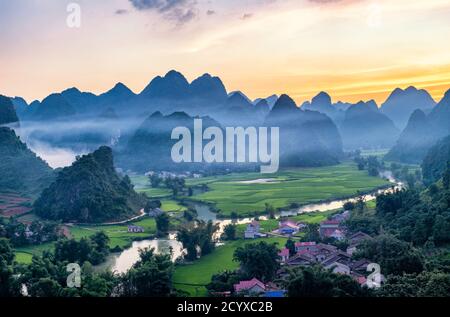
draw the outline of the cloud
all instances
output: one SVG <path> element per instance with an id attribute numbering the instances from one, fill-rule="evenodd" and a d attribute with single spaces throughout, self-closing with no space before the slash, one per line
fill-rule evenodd
<path id="1" fill-rule="evenodd" d="M 168 20 L 175 21 L 179 24 L 184 24 L 194 19 L 197 15 L 198 11 L 196 7 L 197 4 L 196 0 L 129 0 L 135 9 L 142 11 L 151 11 L 155 12 L 159 14 L 164 18 Z"/>
<path id="2" fill-rule="evenodd" d="M 321 4 L 325 5 L 330 4 L 349 5 L 352 4 L 363 1 L 361 0 L 307 0 L 311 3 L 316 4 Z"/>

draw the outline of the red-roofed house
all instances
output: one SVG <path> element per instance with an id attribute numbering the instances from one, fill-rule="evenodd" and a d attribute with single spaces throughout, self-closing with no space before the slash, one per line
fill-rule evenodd
<path id="1" fill-rule="evenodd" d="M 340 230 L 340 222 L 336 220 L 328 220 L 321 223 L 320 224 L 319 233 L 322 238 L 336 238 L 334 239 L 341 240 L 345 238 L 345 237 L 344 233 Z"/>
<path id="2" fill-rule="evenodd" d="M 245 281 L 241 281 L 237 284 L 234 285 L 234 289 L 236 293 L 239 293 L 244 292 L 250 294 L 259 294 L 265 292 L 266 288 L 266 285 L 262 282 L 255 278 L 251 280 Z"/>

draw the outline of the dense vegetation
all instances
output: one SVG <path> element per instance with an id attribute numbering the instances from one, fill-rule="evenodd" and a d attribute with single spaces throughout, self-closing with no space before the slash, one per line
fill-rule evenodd
<path id="1" fill-rule="evenodd" d="M 20 139 L 13 130 L 6 127 L 0 127 L 0 192 L 15 192 L 32 196 L 36 195 L 52 181 L 54 177 L 52 169 L 41 159 L 34 154 Z"/>
<path id="2" fill-rule="evenodd" d="M 440 178 L 450 162 L 450 136 L 448 136 L 441 140 L 429 150 L 422 163 L 422 169 L 424 181 L 427 185 L 437 181 Z"/>
<path id="3" fill-rule="evenodd" d="M 138 210 L 143 207 L 145 203 L 144 198 L 136 193 L 128 177 L 120 178 L 114 169 L 112 151 L 107 147 L 100 147 L 96 152 L 78 158 L 76 162 L 60 171 L 55 182 L 51 184 L 49 188 L 45 189 L 34 205 L 35 211 L 39 216 L 48 219 L 88 223 L 93 223 L 122 220 L 136 215 Z"/>
<path id="4" fill-rule="evenodd" d="M 37 220 L 34 221 L 28 226 L 14 218 L 10 218 L 8 219 L 0 217 L 0 238 L 7 238 L 14 247 L 19 247 L 29 245 L 38 245 L 47 242 L 56 240 L 58 236 L 58 224 L 54 222 L 45 222 Z"/>
<path id="5" fill-rule="evenodd" d="M 12 102 L 10 99 L 2 95 L 0 95 L 0 125 L 18 122 L 19 120 L 18 118 Z"/>

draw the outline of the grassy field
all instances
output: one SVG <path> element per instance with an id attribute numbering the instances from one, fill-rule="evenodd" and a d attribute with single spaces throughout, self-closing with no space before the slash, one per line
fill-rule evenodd
<path id="1" fill-rule="evenodd" d="M 304 204 L 350 196 L 355 194 L 358 190 L 364 192 L 389 184 L 386 180 L 376 177 L 368 176 L 367 171 L 359 171 L 353 163 L 348 162 L 339 165 L 319 168 L 300 168 L 283 170 L 268 177 L 258 173 L 243 173 L 197 179 L 187 180 L 187 185 L 207 184 L 210 190 L 190 198 L 194 200 L 202 201 L 214 204 L 222 216 L 229 216 L 233 211 L 242 216 L 260 214 L 264 212 L 265 203 L 269 203 L 278 208 L 288 207 L 292 203 Z M 270 179 L 269 183 L 249 183 L 247 182 L 263 179 Z"/>
<path id="2" fill-rule="evenodd" d="M 164 199 L 162 200 L 161 201 L 161 205 L 162 203 L 161 209 L 167 212 L 182 212 L 188 209 L 175 200 L 168 199 Z"/>
<path id="3" fill-rule="evenodd" d="M 225 270 L 233 270 L 238 267 L 238 263 L 233 261 L 233 254 L 235 249 L 248 243 L 254 243 L 258 241 L 264 241 L 270 243 L 277 243 L 280 248 L 284 246 L 286 239 L 282 238 L 264 238 L 266 239 L 254 240 L 237 240 L 218 247 L 211 253 L 188 265 L 177 266 L 173 278 L 175 288 L 187 292 L 192 296 L 207 296 L 207 289 L 203 286 L 184 285 L 184 284 L 205 285 L 211 281 L 211 277 L 215 274 Z"/>
<path id="4" fill-rule="evenodd" d="M 145 229 L 145 233 L 127 233 L 127 225 L 94 226 L 81 226 L 77 225 L 69 227 L 71 237 L 77 240 L 82 238 L 91 236 L 98 232 L 102 231 L 106 233 L 110 239 L 109 244 L 110 249 L 118 247 L 123 249 L 129 246 L 134 240 L 147 238 L 151 235 L 156 234 L 156 221 L 152 218 L 146 218 L 132 223 L 142 227 Z M 15 253 L 17 262 L 26 264 L 31 262 L 32 255 L 41 255 L 44 250 L 53 250 L 54 243 L 47 243 L 45 244 L 20 248 L 16 248 Z"/>
<path id="5" fill-rule="evenodd" d="M 24 252 L 16 252 L 15 255 L 15 261 L 16 261 L 21 264 L 30 264 L 32 261 L 33 254 Z"/>
<path id="6" fill-rule="evenodd" d="M 169 189 L 165 188 L 153 188 L 150 186 L 148 177 L 143 175 L 132 175 L 134 176 L 130 176 L 130 178 L 132 182 L 135 187 L 135 190 L 139 193 L 144 193 L 147 197 L 152 198 L 158 198 L 169 197 L 173 194 L 172 193 Z"/>
<path id="7" fill-rule="evenodd" d="M 78 240 L 83 237 L 87 237 L 101 231 L 105 232 L 108 236 L 110 240 L 109 245 L 111 249 L 117 247 L 124 248 L 130 245 L 133 240 L 145 238 L 156 233 L 156 221 L 152 218 L 144 218 L 141 220 L 133 222 L 134 225 L 140 226 L 145 229 L 145 233 L 128 233 L 127 230 L 128 225 L 121 225 L 99 226 L 76 226 L 70 227 L 70 232 L 73 238 Z"/>

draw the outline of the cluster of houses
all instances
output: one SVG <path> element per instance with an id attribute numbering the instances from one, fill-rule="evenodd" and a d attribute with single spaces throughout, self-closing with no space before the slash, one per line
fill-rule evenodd
<path id="1" fill-rule="evenodd" d="M 339 241 L 346 240 L 350 243 L 345 252 L 333 245 L 311 241 L 310 242 L 295 242 L 295 253 L 286 248 L 282 249 L 279 253 L 281 268 L 277 273 L 278 279 L 287 278 L 289 269 L 296 266 L 310 266 L 319 264 L 335 273 L 349 275 L 362 286 L 367 284 L 368 267 L 371 261 L 364 259 L 354 260 L 352 256 L 360 245 L 367 240 L 372 239 L 372 237 L 362 232 L 358 232 L 349 236 L 347 234 L 343 224 L 350 216 L 349 210 L 335 215 L 325 221 L 321 222 L 318 229 L 321 239 L 333 238 Z M 257 279 L 253 279 L 248 281 L 241 281 L 233 287 L 236 293 L 243 293 L 258 294 L 261 296 L 271 296 L 267 292 L 273 295 L 284 296 L 284 291 L 278 289 L 273 285 L 267 285 Z M 271 234 L 280 235 L 290 237 L 294 236 L 306 228 L 305 223 L 297 222 L 287 219 L 280 221 L 277 229 L 271 232 Z M 252 221 L 247 227 L 245 234 L 245 239 L 252 239 L 266 236 L 266 234 L 260 232 L 261 228 L 257 221 Z"/>
<path id="2" fill-rule="evenodd" d="M 371 261 L 366 259 L 352 260 L 352 255 L 360 244 L 367 239 L 372 239 L 370 236 L 362 232 L 358 232 L 348 237 L 349 246 L 345 252 L 332 245 L 328 244 L 312 242 L 295 242 L 295 253 L 291 254 L 289 249 L 283 248 L 279 253 L 281 268 L 277 273 L 278 279 L 284 279 L 288 277 L 289 268 L 300 266 L 310 266 L 319 264 L 337 274 L 349 275 L 362 286 L 367 285 L 367 281 L 366 277 L 368 273 L 367 269 Z M 286 291 L 279 288 L 273 283 L 266 284 L 255 278 L 249 280 L 241 281 L 233 286 L 235 294 L 244 294 L 250 296 L 273 297 L 285 297 Z"/>
<path id="3" fill-rule="evenodd" d="M 350 211 L 344 211 L 344 212 L 334 215 L 328 220 L 324 221 L 320 223 L 319 232 L 321 239 L 328 238 L 333 238 L 340 241 L 346 238 L 345 230 L 341 224 L 348 219 L 350 215 Z"/>
<path id="4" fill-rule="evenodd" d="M 329 219 L 320 223 L 319 230 L 320 237 L 323 239 L 328 238 L 333 238 L 340 241 L 346 238 L 345 230 L 342 224 L 350 215 L 349 211 L 345 211 L 341 213 L 334 215 Z M 283 219 L 279 221 L 278 228 L 272 231 L 271 234 L 275 235 L 279 235 L 287 237 L 291 237 L 304 230 L 308 226 L 304 223 L 295 221 L 288 219 Z M 267 236 L 267 234 L 261 232 L 261 228 L 259 222 L 254 220 L 248 224 L 244 234 L 244 239 L 253 239 Z"/>
<path id="5" fill-rule="evenodd" d="M 324 268 L 332 270 L 335 273 L 349 275 L 355 279 L 361 285 L 366 284 L 367 266 L 372 262 L 366 259 L 356 260 L 352 259 L 352 255 L 360 244 L 367 239 L 372 239 L 370 236 L 362 232 L 357 232 L 348 238 L 350 245 L 345 252 L 332 245 L 328 244 L 312 242 L 295 242 L 295 254 L 291 254 L 288 248 L 282 249 L 279 254 L 282 266 L 277 275 L 282 278 L 287 276 L 287 268 L 298 266 L 310 266 L 318 264 L 322 265 Z"/>

